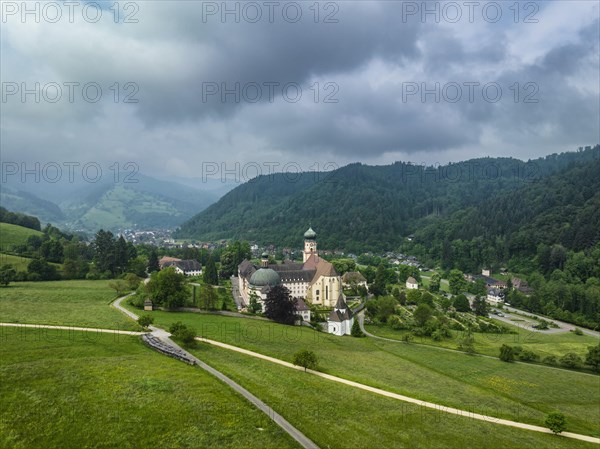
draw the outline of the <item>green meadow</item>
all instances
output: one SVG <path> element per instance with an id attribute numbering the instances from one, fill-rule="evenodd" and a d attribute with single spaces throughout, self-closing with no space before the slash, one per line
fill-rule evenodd
<path id="1" fill-rule="evenodd" d="M 449 414 L 388 398 L 320 378 L 316 376 L 206 344 L 201 344 L 198 349 L 193 351 L 197 356 L 224 373 L 264 400 L 322 448 L 340 449 L 399 448 L 415 449 L 514 448 L 594 448 L 594 444 L 580 442 L 557 436 L 518 429 Z M 522 415 L 528 412 L 521 410 Z M 477 412 L 477 406 L 472 411 Z"/>
<path id="2" fill-rule="evenodd" d="M 8 223 L 0 223 L 0 251 L 6 251 L 11 250 L 13 246 L 25 244 L 29 236 L 34 235 L 41 236 L 44 234 L 39 231 Z"/>
<path id="3" fill-rule="evenodd" d="M 115 298 L 115 291 L 108 287 L 109 281 L 71 280 L 67 281 L 25 282 L 11 283 L 8 287 L 0 289 L 0 322 L 61 325 L 105 328 L 127 330 L 138 330 L 138 325 L 108 304 Z"/>
<path id="4" fill-rule="evenodd" d="M 0 340 L 0 449 L 156 448 L 167 449 L 191 448 L 254 448 L 277 449 L 300 447 L 264 414 L 223 384 L 199 368 L 187 365 L 153 351 L 143 345 L 137 337 L 117 336 L 79 332 L 49 331 L 42 336 L 34 330 L 2 330 Z"/>
<path id="5" fill-rule="evenodd" d="M 313 350 L 319 358 L 321 371 L 373 386 L 420 399 L 467 410 L 475 406 L 484 414 L 541 425 L 549 412 L 558 409 L 568 417 L 570 431 L 600 436 L 600 397 L 600 376 L 528 364 L 510 364 L 495 359 L 473 356 L 428 346 L 389 342 L 367 338 L 338 337 L 301 327 L 284 326 L 269 322 L 204 314 L 181 313 L 154 311 L 155 324 L 167 328 L 176 321 L 181 321 L 194 328 L 201 336 L 231 344 L 291 362 L 293 354 L 300 349 Z"/>
<path id="6" fill-rule="evenodd" d="M 27 272 L 28 266 L 33 259 L 25 257 L 13 255 L 2 253 L 0 253 L 0 265 L 11 264 L 16 271 L 23 271 Z M 57 263 L 49 263 L 55 266 L 58 270 L 62 270 L 62 265 Z"/>

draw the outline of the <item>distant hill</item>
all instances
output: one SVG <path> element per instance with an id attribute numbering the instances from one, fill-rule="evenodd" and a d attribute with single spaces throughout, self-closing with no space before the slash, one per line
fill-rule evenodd
<path id="1" fill-rule="evenodd" d="M 451 216 L 455 212 L 472 207 L 493 203 L 495 196 L 524 187 L 566 168 L 571 164 L 599 160 L 600 145 L 590 150 L 557 154 L 527 162 L 511 158 L 483 158 L 437 167 L 423 167 L 400 162 L 385 166 L 371 166 L 360 164 L 352 164 L 328 173 L 304 173 L 293 182 L 285 174 L 259 177 L 235 188 L 214 204 L 184 223 L 176 233 L 176 238 L 192 238 L 203 240 L 235 238 L 287 246 L 300 246 L 302 233 L 310 222 L 318 233 L 321 247 L 351 251 L 387 250 L 396 248 L 405 241 L 405 237 L 433 220 Z"/>
<path id="2" fill-rule="evenodd" d="M 84 231 L 93 233 L 102 228 L 113 231 L 125 228 L 174 228 L 218 199 L 217 193 L 198 189 L 173 182 L 159 180 L 136 173 L 135 179 L 139 182 L 103 182 L 95 183 L 76 182 L 71 184 L 64 182 L 54 184 L 48 183 L 21 183 L 11 179 L 11 183 L 2 186 L 2 194 L 0 204 L 10 210 L 27 213 L 38 216 L 43 224 L 49 222 L 64 229 Z"/>
<path id="3" fill-rule="evenodd" d="M 38 217 L 42 223 L 64 223 L 66 216 L 57 204 L 39 197 L 32 193 L 23 190 L 19 190 L 3 185 L 0 191 L 0 205 L 8 210 L 20 212 Z"/>

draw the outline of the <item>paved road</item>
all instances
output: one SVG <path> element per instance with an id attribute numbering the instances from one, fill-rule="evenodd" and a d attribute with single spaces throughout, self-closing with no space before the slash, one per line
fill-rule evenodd
<path id="1" fill-rule="evenodd" d="M 424 401 L 411 397 L 398 394 L 335 376 L 308 369 L 307 368 L 306 372 L 319 377 L 387 397 L 429 408 L 442 412 L 487 422 L 539 432 L 543 433 L 552 434 L 551 430 L 547 428 L 494 417 L 471 412 Z M 240 353 L 254 357 L 296 370 L 304 371 L 304 368 L 292 364 L 288 362 L 231 345 L 203 338 L 197 337 L 197 340 Z M 600 438 L 568 432 L 562 432 L 561 436 L 584 441 L 600 444 Z"/>
<path id="2" fill-rule="evenodd" d="M 150 326 L 153 335 L 160 339 L 167 344 L 181 350 L 200 367 L 226 384 L 240 394 L 249 401 L 256 407 L 263 412 L 293 438 L 304 448 L 309 449 L 319 449 L 317 445 L 260 399 L 222 373 L 203 362 L 199 359 L 186 351 L 171 340 L 169 333 L 162 329 L 154 326 Z M 129 295 L 116 299 L 112 305 L 119 310 L 131 318 L 137 320 L 137 315 L 123 307 L 120 303 Z"/>
<path id="3" fill-rule="evenodd" d="M 232 289 L 232 293 L 233 297 L 239 311 L 240 310 L 248 305 L 246 304 L 245 304 L 244 300 L 239 290 L 239 281 L 238 277 L 233 276 L 231 277 Z"/>
<path id="4" fill-rule="evenodd" d="M 560 328 L 551 328 L 544 331 L 540 331 L 536 329 L 532 329 L 541 332 L 548 333 L 569 332 L 575 330 L 577 326 L 573 324 L 564 322 L 543 316 L 517 309 L 513 307 L 504 305 L 503 309 L 504 311 L 511 312 L 516 312 L 519 314 L 511 315 L 516 318 L 534 322 L 533 321 L 533 317 L 529 319 L 529 315 L 537 318 L 538 319 L 543 319 L 549 322 L 556 324 Z M 600 332 L 584 328 L 580 328 L 583 333 L 593 337 L 600 338 Z M 523 314 L 528 315 L 528 316 L 523 316 Z"/>

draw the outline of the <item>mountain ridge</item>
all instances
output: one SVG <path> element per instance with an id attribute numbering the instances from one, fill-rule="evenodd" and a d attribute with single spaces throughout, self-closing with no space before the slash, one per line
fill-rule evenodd
<path id="1" fill-rule="evenodd" d="M 355 252 L 388 250 L 396 248 L 403 243 L 407 234 L 412 233 L 432 217 L 448 216 L 459 210 L 482 203 L 497 194 L 525 186 L 565 168 L 571 163 L 600 160 L 600 145 L 592 149 L 551 155 L 526 162 L 513 158 L 481 158 L 435 167 L 426 167 L 403 162 L 380 166 L 376 166 L 354 163 L 314 177 L 313 182 L 295 183 L 285 182 L 285 174 L 259 177 L 235 188 L 218 201 L 183 224 L 175 233 L 175 237 L 208 240 L 234 238 L 284 246 L 298 246 L 301 242 L 301 235 L 311 222 L 318 232 L 321 247 Z M 306 178 L 310 180 L 311 172 Z M 459 168 L 461 175 L 456 174 Z"/>

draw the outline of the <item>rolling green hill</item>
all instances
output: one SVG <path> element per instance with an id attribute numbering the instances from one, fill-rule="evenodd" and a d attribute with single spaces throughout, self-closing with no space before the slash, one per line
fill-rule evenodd
<path id="1" fill-rule="evenodd" d="M 16 225 L 5 223 L 0 223 L 0 251 L 10 251 L 15 246 L 25 244 L 29 236 L 33 235 L 42 236 L 42 232 Z"/>
<path id="2" fill-rule="evenodd" d="M 349 165 L 325 174 L 304 173 L 293 182 L 285 174 L 259 177 L 234 189 L 217 202 L 182 225 L 175 235 L 179 238 L 194 238 L 202 240 L 233 238 L 297 247 L 301 244 L 301 235 L 310 222 L 319 234 L 319 242 L 323 248 L 337 248 L 355 252 L 396 249 L 404 242 L 406 236 L 425 225 L 431 220 L 447 217 L 460 210 L 490 203 L 496 195 L 532 185 L 535 181 L 566 168 L 570 163 L 593 161 L 599 158 L 600 145 L 590 150 L 560 154 L 525 162 L 510 158 L 484 158 L 436 167 L 425 167 L 399 162 L 385 166 Z"/>
<path id="3" fill-rule="evenodd" d="M 81 203 L 71 209 L 71 215 L 76 217 L 71 226 L 75 228 L 80 228 L 92 230 L 99 229 L 111 229 L 131 227 L 169 227 L 174 226 L 186 219 L 191 213 L 192 205 L 168 197 L 136 190 L 119 185 L 106 190 L 99 198 L 89 203 Z M 73 213 L 74 209 L 81 213 Z"/>

